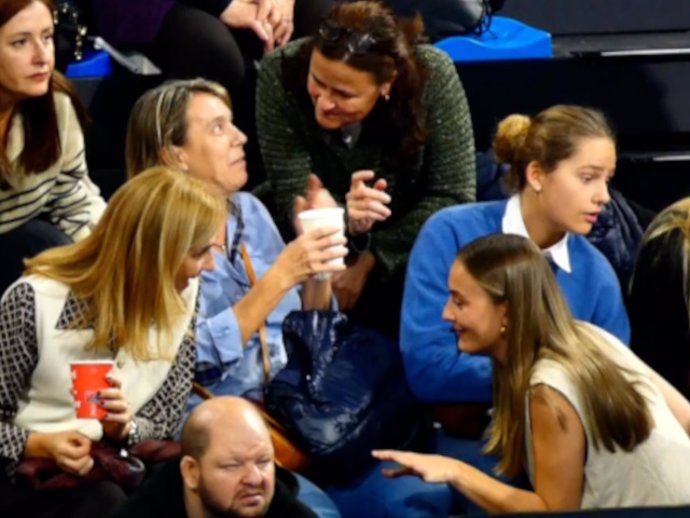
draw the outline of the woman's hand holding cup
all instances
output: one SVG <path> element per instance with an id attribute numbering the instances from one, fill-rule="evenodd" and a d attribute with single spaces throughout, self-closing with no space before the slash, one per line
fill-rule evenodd
<path id="1" fill-rule="evenodd" d="M 322 279 L 328 279 L 331 273 L 345 270 L 344 258 L 347 254 L 346 241 L 343 231 L 343 223 L 338 226 L 331 223 L 325 223 L 321 220 L 316 219 L 313 221 L 303 222 L 306 227 L 304 233 L 287 245 L 278 258 L 276 264 L 284 274 L 290 276 L 290 284 L 294 285 L 302 282 L 313 276 Z M 343 209 L 330 209 L 340 211 L 340 218 L 342 222 Z M 321 226 L 309 226 L 318 225 L 317 221 L 321 221 Z M 306 214 L 313 211 L 307 211 L 300 214 Z"/>
<path id="2" fill-rule="evenodd" d="M 110 384 L 110 388 L 104 389 L 99 392 L 99 404 L 107 413 L 101 420 L 104 434 L 113 440 L 122 441 L 128 436 L 133 415 L 129 404 L 125 398 L 121 382 L 118 378 L 111 375 L 108 378 Z"/>

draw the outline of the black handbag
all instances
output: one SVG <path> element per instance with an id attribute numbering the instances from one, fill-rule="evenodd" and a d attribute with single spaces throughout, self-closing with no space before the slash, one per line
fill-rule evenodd
<path id="1" fill-rule="evenodd" d="M 289 362 L 267 387 L 265 398 L 266 408 L 273 417 L 284 426 L 296 443 L 313 461 L 328 467 L 329 474 L 346 479 L 362 472 L 373 463 L 370 450 L 380 448 L 404 448 L 410 444 L 421 427 L 419 407 L 408 386 L 397 342 L 377 330 L 352 324 L 344 314 L 330 311 L 297 311 L 289 314 L 283 322 L 283 334 Z"/>
<path id="2" fill-rule="evenodd" d="M 418 12 L 423 18 L 426 33 L 432 42 L 452 36 L 471 34 L 479 34 L 485 31 L 490 24 L 491 16 L 503 6 L 504 0 L 385 0 L 395 12 L 402 16 L 412 16 Z"/>

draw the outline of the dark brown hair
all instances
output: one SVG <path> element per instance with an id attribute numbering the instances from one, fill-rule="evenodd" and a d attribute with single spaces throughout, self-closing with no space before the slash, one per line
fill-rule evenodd
<path id="1" fill-rule="evenodd" d="M 323 38 L 321 27 L 303 47 L 300 56 L 310 58 L 312 50 L 316 49 L 328 59 L 341 61 L 354 68 L 371 74 L 378 85 L 390 80 L 395 71 L 397 76 L 392 86 L 388 103 L 379 101 L 377 108 L 386 111 L 385 118 L 388 124 L 385 149 L 388 159 L 395 153 L 401 161 L 415 154 L 423 145 L 426 139 L 426 111 L 423 106 L 422 97 L 428 75 L 425 67 L 416 58 L 413 47 L 422 40 L 423 24 L 419 16 L 406 20 L 398 20 L 389 9 L 379 3 L 370 1 L 357 1 L 336 4 L 330 9 L 321 26 L 325 24 L 341 29 L 342 34 L 335 38 Z M 353 52 L 350 46 L 354 35 L 368 40 L 361 50 Z M 305 90 L 307 69 L 300 73 L 298 89 Z M 284 73 L 287 79 L 295 74 Z"/>
<path id="2" fill-rule="evenodd" d="M 47 93 L 39 97 L 25 99 L 18 102 L 14 108 L 14 114 L 21 114 L 23 118 L 24 134 L 24 147 L 18 159 L 18 164 L 22 170 L 28 174 L 42 172 L 58 161 L 61 153 L 61 146 L 55 104 L 53 96 L 54 92 L 60 92 L 69 96 L 77 114 L 78 119 L 83 129 L 88 120 L 86 112 L 70 82 L 58 71 L 54 71 L 49 86 Z M 0 28 L 18 13 L 32 4 L 34 0 L 3 0 L 0 4 Z M 6 155 L 7 138 L 9 131 L 9 127 L 2 137 L 0 159 L 0 188 L 7 188 L 10 183 L 11 166 Z M 36 0 L 45 5 L 52 14 L 54 5 L 52 0 Z"/>
<path id="3" fill-rule="evenodd" d="M 611 139 L 615 144 L 615 135 L 604 115 L 599 110 L 573 105 L 556 105 L 544 110 L 534 117 L 518 114 L 509 115 L 499 123 L 493 141 L 493 150 L 498 162 L 510 164 L 509 186 L 518 192 L 526 186 L 526 168 L 530 162 L 537 161 L 546 173 L 551 172 L 556 168 L 559 162 L 572 156 L 576 151 L 581 139 L 602 137 Z"/>

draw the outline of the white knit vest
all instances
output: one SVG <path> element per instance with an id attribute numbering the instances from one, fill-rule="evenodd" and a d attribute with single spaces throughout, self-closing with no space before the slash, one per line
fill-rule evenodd
<path id="1" fill-rule="evenodd" d="M 149 401 L 162 386 L 172 365 L 171 361 L 136 361 L 121 349 L 114 357 L 106 350 L 86 351 L 85 347 L 93 336 L 93 330 L 65 330 L 56 328 L 70 289 L 62 283 L 39 276 L 33 275 L 19 280 L 31 284 L 35 292 L 36 322 L 36 333 L 38 353 L 38 362 L 31 376 L 28 391 L 21 395 L 18 401 L 18 411 L 14 419 L 15 424 L 25 429 L 38 432 L 49 433 L 75 430 L 94 440 L 100 440 L 102 436 L 102 427 L 99 421 L 92 419 L 77 419 L 75 415 L 74 402 L 71 392 L 70 362 L 74 360 L 115 360 L 116 364 L 113 374 L 122 381 L 126 398 L 134 415 Z M 171 350 L 176 354 L 188 329 L 193 315 L 198 288 L 198 280 L 193 279 L 182 294 L 185 304 L 185 313 L 175 324 L 172 335 L 173 342 Z M 152 328 L 149 335 L 151 347 L 156 347 L 156 331 Z"/>

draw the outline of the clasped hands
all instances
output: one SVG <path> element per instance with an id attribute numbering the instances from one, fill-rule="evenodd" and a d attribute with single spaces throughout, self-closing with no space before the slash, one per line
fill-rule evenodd
<path id="1" fill-rule="evenodd" d="M 264 44 L 264 52 L 269 52 L 275 48 L 285 45 L 291 38 L 294 28 L 293 18 L 294 14 L 294 0 L 232 0 L 220 16 L 221 21 L 229 27 L 240 29 L 247 29 L 253 31 Z"/>

